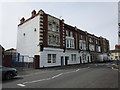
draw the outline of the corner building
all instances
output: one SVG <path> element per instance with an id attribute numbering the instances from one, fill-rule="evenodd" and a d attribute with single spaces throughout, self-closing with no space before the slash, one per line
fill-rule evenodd
<path id="1" fill-rule="evenodd" d="M 63 19 L 61 20 L 55 17 L 45 13 L 43 10 L 40 10 L 37 14 L 35 10 L 33 10 L 31 14 L 31 17 L 25 20 L 24 16 L 20 21 L 20 24 L 18 25 L 17 44 L 17 52 L 18 52 L 22 55 L 23 55 L 35 58 L 36 68 L 48 67 L 55 66 L 61 66 L 65 65 L 74 64 L 87 63 L 96 61 L 101 60 L 106 60 L 108 59 L 109 49 L 109 41 L 106 39 L 102 37 L 98 37 L 85 31 L 81 30 L 76 27 L 71 26 L 65 23 Z"/>

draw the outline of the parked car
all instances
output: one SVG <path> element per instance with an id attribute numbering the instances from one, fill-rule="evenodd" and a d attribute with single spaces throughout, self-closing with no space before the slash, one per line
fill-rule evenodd
<path id="1" fill-rule="evenodd" d="M 11 79 L 16 76 L 17 76 L 17 70 L 14 68 L 12 68 L 0 66 L 0 71 L 2 74 L 2 80 L 6 79 L 7 80 Z"/>

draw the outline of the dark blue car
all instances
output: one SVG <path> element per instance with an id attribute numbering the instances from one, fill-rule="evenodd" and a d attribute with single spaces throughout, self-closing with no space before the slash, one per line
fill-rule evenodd
<path id="1" fill-rule="evenodd" d="M 2 74 L 1 73 L 2 77 L 2 80 L 6 80 L 4 79 L 8 80 L 11 79 L 16 76 L 17 76 L 17 70 L 14 68 L 12 68 L 0 66 L 0 71 Z"/>

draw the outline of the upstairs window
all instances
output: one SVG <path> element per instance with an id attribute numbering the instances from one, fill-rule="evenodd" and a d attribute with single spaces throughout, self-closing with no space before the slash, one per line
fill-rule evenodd
<path id="1" fill-rule="evenodd" d="M 86 50 L 86 41 L 84 40 L 79 40 L 79 49 L 84 50 Z"/>
<path id="2" fill-rule="evenodd" d="M 73 32 L 70 32 L 70 37 L 73 37 Z"/>
<path id="3" fill-rule="evenodd" d="M 95 48 L 93 44 L 89 44 L 89 50 L 91 51 L 95 51 Z"/>
<path id="4" fill-rule="evenodd" d="M 66 30 L 66 36 L 71 37 L 73 37 L 73 32 Z"/>
<path id="5" fill-rule="evenodd" d="M 66 39 L 66 48 L 74 48 L 74 39 Z"/>
<path id="6" fill-rule="evenodd" d="M 49 20 L 48 25 L 48 30 L 56 32 L 59 32 L 59 26 L 56 22 L 52 21 L 50 22 Z"/>

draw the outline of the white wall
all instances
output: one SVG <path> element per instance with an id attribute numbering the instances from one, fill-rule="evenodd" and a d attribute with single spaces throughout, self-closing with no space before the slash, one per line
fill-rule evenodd
<path id="1" fill-rule="evenodd" d="M 40 67 L 47 67 L 56 66 L 60 66 L 61 64 L 61 57 L 63 54 L 63 50 L 61 49 L 47 48 L 42 51 L 44 52 L 40 52 Z M 48 63 L 48 54 L 56 54 L 56 63 Z"/>
<path id="2" fill-rule="evenodd" d="M 80 63 L 79 54 L 77 50 L 68 50 L 67 52 L 67 49 L 64 55 L 65 56 L 69 56 L 68 64 L 75 64 Z M 76 60 L 72 61 L 71 54 L 76 54 Z"/>
<path id="3" fill-rule="evenodd" d="M 30 55 L 28 56 L 33 57 L 36 53 L 38 56 L 39 52 L 39 47 L 37 46 L 39 42 L 39 17 L 41 16 L 36 16 L 36 17 L 23 24 L 19 26 L 18 26 L 17 41 L 17 52 L 18 52 L 22 55 Z M 36 27 L 36 33 L 34 30 Z M 23 35 L 25 32 L 25 36 Z"/>

